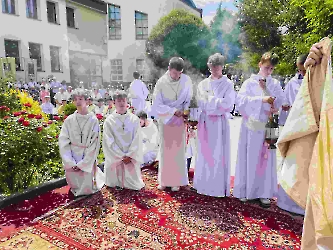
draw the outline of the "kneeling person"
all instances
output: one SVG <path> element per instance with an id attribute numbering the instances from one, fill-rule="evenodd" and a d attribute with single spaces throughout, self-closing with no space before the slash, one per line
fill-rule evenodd
<path id="1" fill-rule="evenodd" d="M 110 187 L 118 187 L 136 190 L 141 190 L 144 186 L 141 174 L 141 165 L 143 162 L 143 155 L 141 143 L 142 143 L 139 118 L 135 115 L 128 112 L 127 109 L 127 94 L 123 91 L 116 91 L 113 97 L 115 104 L 116 112 L 114 112 L 105 119 L 103 130 L 103 150 L 105 157 L 105 165 L 106 185 Z"/>
<path id="2" fill-rule="evenodd" d="M 148 119 L 147 115 L 144 111 L 140 111 L 137 115 L 140 119 L 141 132 L 142 136 L 142 141 L 144 166 L 154 163 L 156 161 L 158 150 L 159 145 L 158 142 L 158 130 L 152 119 Z"/>
<path id="3" fill-rule="evenodd" d="M 66 175 L 67 182 L 71 189 L 72 193 L 76 196 L 92 194 L 100 190 L 104 184 L 104 174 L 97 166 L 97 158 L 100 147 L 100 132 L 99 121 L 93 113 L 89 113 L 87 107 L 87 94 L 82 90 L 77 90 L 73 92 L 74 103 L 78 110 L 73 114 L 67 117 L 62 126 L 59 138 L 59 147 Z"/>

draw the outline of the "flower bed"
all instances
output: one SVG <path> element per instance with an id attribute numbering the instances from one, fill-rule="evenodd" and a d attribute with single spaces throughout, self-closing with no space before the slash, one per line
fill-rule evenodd
<path id="1" fill-rule="evenodd" d="M 39 103 L 33 100 L 27 93 L 14 90 L 10 90 L 3 86 L 0 95 L 0 143 L 1 147 L 0 152 L 0 193 L 4 195 L 9 195 L 57 178 L 64 176 L 58 145 L 58 136 L 62 122 L 60 118 L 56 121 L 49 120 L 47 116 L 43 114 Z"/>

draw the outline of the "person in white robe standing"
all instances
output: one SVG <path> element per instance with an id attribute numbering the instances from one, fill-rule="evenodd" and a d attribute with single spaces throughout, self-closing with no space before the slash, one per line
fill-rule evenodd
<path id="1" fill-rule="evenodd" d="M 105 178 L 103 173 L 97 166 L 97 158 L 100 147 L 100 128 L 99 123 L 95 115 L 87 111 L 87 95 L 84 91 L 78 90 L 73 92 L 74 103 L 78 110 L 73 114 L 67 117 L 62 126 L 59 138 L 59 147 L 65 171 L 66 179 L 72 193 L 76 196 L 87 195 L 92 194 L 98 191 L 103 187 Z"/>
<path id="2" fill-rule="evenodd" d="M 230 164 L 231 166 L 230 137 L 229 116 L 235 102 L 235 98 L 236 94 L 234 90 L 234 83 L 222 74 L 224 62 L 224 58 L 221 54 L 217 53 L 209 57 L 207 64 L 212 75 L 199 83 L 197 94 L 198 104 L 201 111 L 198 126 L 198 149 L 197 160 L 195 165 L 194 182 L 193 188 L 200 194 L 218 197 L 230 196 Z"/>
<path id="3" fill-rule="evenodd" d="M 159 137 L 158 130 L 152 119 L 149 119 L 147 113 L 143 112 L 145 111 L 141 111 L 136 115 L 138 116 L 140 120 L 140 124 L 141 128 L 142 138 L 143 156 L 144 162 L 142 166 L 146 166 L 157 163 L 156 162 L 156 161 L 159 145 Z"/>
<path id="4" fill-rule="evenodd" d="M 139 118 L 135 115 L 128 112 L 127 109 L 127 94 L 123 91 L 118 90 L 114 94 L 113 99 L 115 103 L 116 110 L 105 119 L 103 130 L 103 150 L 105 157 L 105 172 L 106 180 L 105 182 L 108 187 L 127 188 L 126 189 L 138 190 L 142 189 L 145 185 L 142 179 L 141 172 L 141 165 L 143 162 L 143 158 L 142 143 Z"/>
<path id="5" fill-rule="evenodd" d="M 266 207 L 270 206 L 270 199 L 276 194 L 277 188 L 276 149 L 268 149 L 268 145 L 265 141 L 265 128 L 270 114 L 278 111 L 282 105 L 284 98 L 284 94 L 278 81 L 270 76 L 278 62 L 278 56 L 267 51 L 262 57 L 259 63 L 260 72 L 256 75 L 253 75 L 243 83 L 236 99 L 236 104 L 242 116 L 242 119 L 235 172 L 235 181 L 233 195 L 237 198 L 244 202 L 250 199 L 259 199 L 262 206 Z"/>
<path id="6" fill-rule="evenodd" d="M 285 94 L 287 106 L 288 108 L 292 107 L 293 104 L 296 98 L 296 96 L 302 83 L 304 75 L 305 75 L 306 71 L 304 65 L 306 61 L 308 55 L 304 54 L 300 56 L 299 56 L 297 60 L 297 65 L 298 71 L 294 77 L 290 80 L 286 86 L 285 90 Z M 306 211 L 302 208 L 295 202 L 290 198 L 282 187 L 281 184 L 278 189 L 277 198 L 277 206 L 287 211 L 294 213 L 304 215 Z"/>
<path id="7" fill-rule="evenodd" d="M 130 85 L 129 90 L 129 94 L 131 98 L 131 103 L 134 108 L 135 108 L 135 112 L 136 114 L 141 111 L 145 111 L 146 104 L 146 100 L 149 93 L 149 90 L 148 90 L 146 85 L 139 79 L 140 77 L 140 72 L 139 74 L 136 70 L 133 74 L 134 80 Z"/>
<path id="8" fill-rule="evenodd" d="M 189 76 L 183 74 L 184 64 L 184 59 L 177 57 L 172 57 L 169 62 L 168 70 L 156 83 L 153 96 L 153 105 L 152 109 L 156 112 L 159 121 L 160 147 L 158 157 L 159 161 L 158 176 L 159 189 L 162 190 L 166 187 L 171 187 L 171 191 L 179 191 L 180 187 L 188 185 L 188 173 L 186 165 L 185 146 L 186 148 L 185 134 L 184 111 L 188 110 L 193 93 L 193 89 L 192 82 Z"/>

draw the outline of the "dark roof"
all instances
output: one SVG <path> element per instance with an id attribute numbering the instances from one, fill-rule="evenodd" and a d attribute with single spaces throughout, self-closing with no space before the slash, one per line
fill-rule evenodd
<path id="1" fill-rule="evenodd" d="M 102 12 L 106 14 L 107 12 L 107 3 L 102 0 L 70 0 L 72 1 L 86 6 Z"/>
<path id="2" fill-rule="evenodd" d="M 202 15 L 202 9 L 197 8 L 194 2 L 192 1 L 194 0 L 179 0 L 184 3 L 190 7 L 197 11 Z"/>

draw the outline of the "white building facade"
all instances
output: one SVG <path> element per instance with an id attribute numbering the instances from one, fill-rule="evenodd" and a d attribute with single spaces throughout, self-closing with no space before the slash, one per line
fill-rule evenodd
<path id="1" fill-rule="evenodd" d="M 105 80 L 109 74 L 112 82 L 123 82 L 127 83 L 133 81 L 132 73 L 137 70 L 142 74 L 145 80 L 145 44 L 151 30 L 158 22 L 161 17 L 166 15 L 174 9 L 186 9 L 198 17 L 202 17 L 202 10 L 195 7 L 193 1 L 189 0 L 142 0 L 138 1 L 108 0 L 108 17 L 109 21 L 108 34 L 108 55 L 109 61 L 106 61 L 103 68 L 109 70 L 109 72 L 105 71 Z"/>
<path id="2" fill-rule="evenodd" d="M 174 9 L 186 9 L 201 18 L 202 10 L 196 8 L 192 0 L 75 0 L 71 1 L 61 0 L 1 0 L 0 25 L 0 57 L 16 57 L 16 73 L 17 79 L 23 79 L 28 82 L 31 77 L 38 81 L 51 75 L 56 77 L 60 81 L 71 82 L 75 87 L 82 80 L 88 88 L 93 81 L 100 85 L 124 83 L 132 82 L 132 73 L 138 69 L 144 76 L 145 66 L 144 58 L 145 52 L 145 44 L 152 28 L 162 16 L 166 15 Z M 35 65 L 34 70 L 27 65 Z"/>

